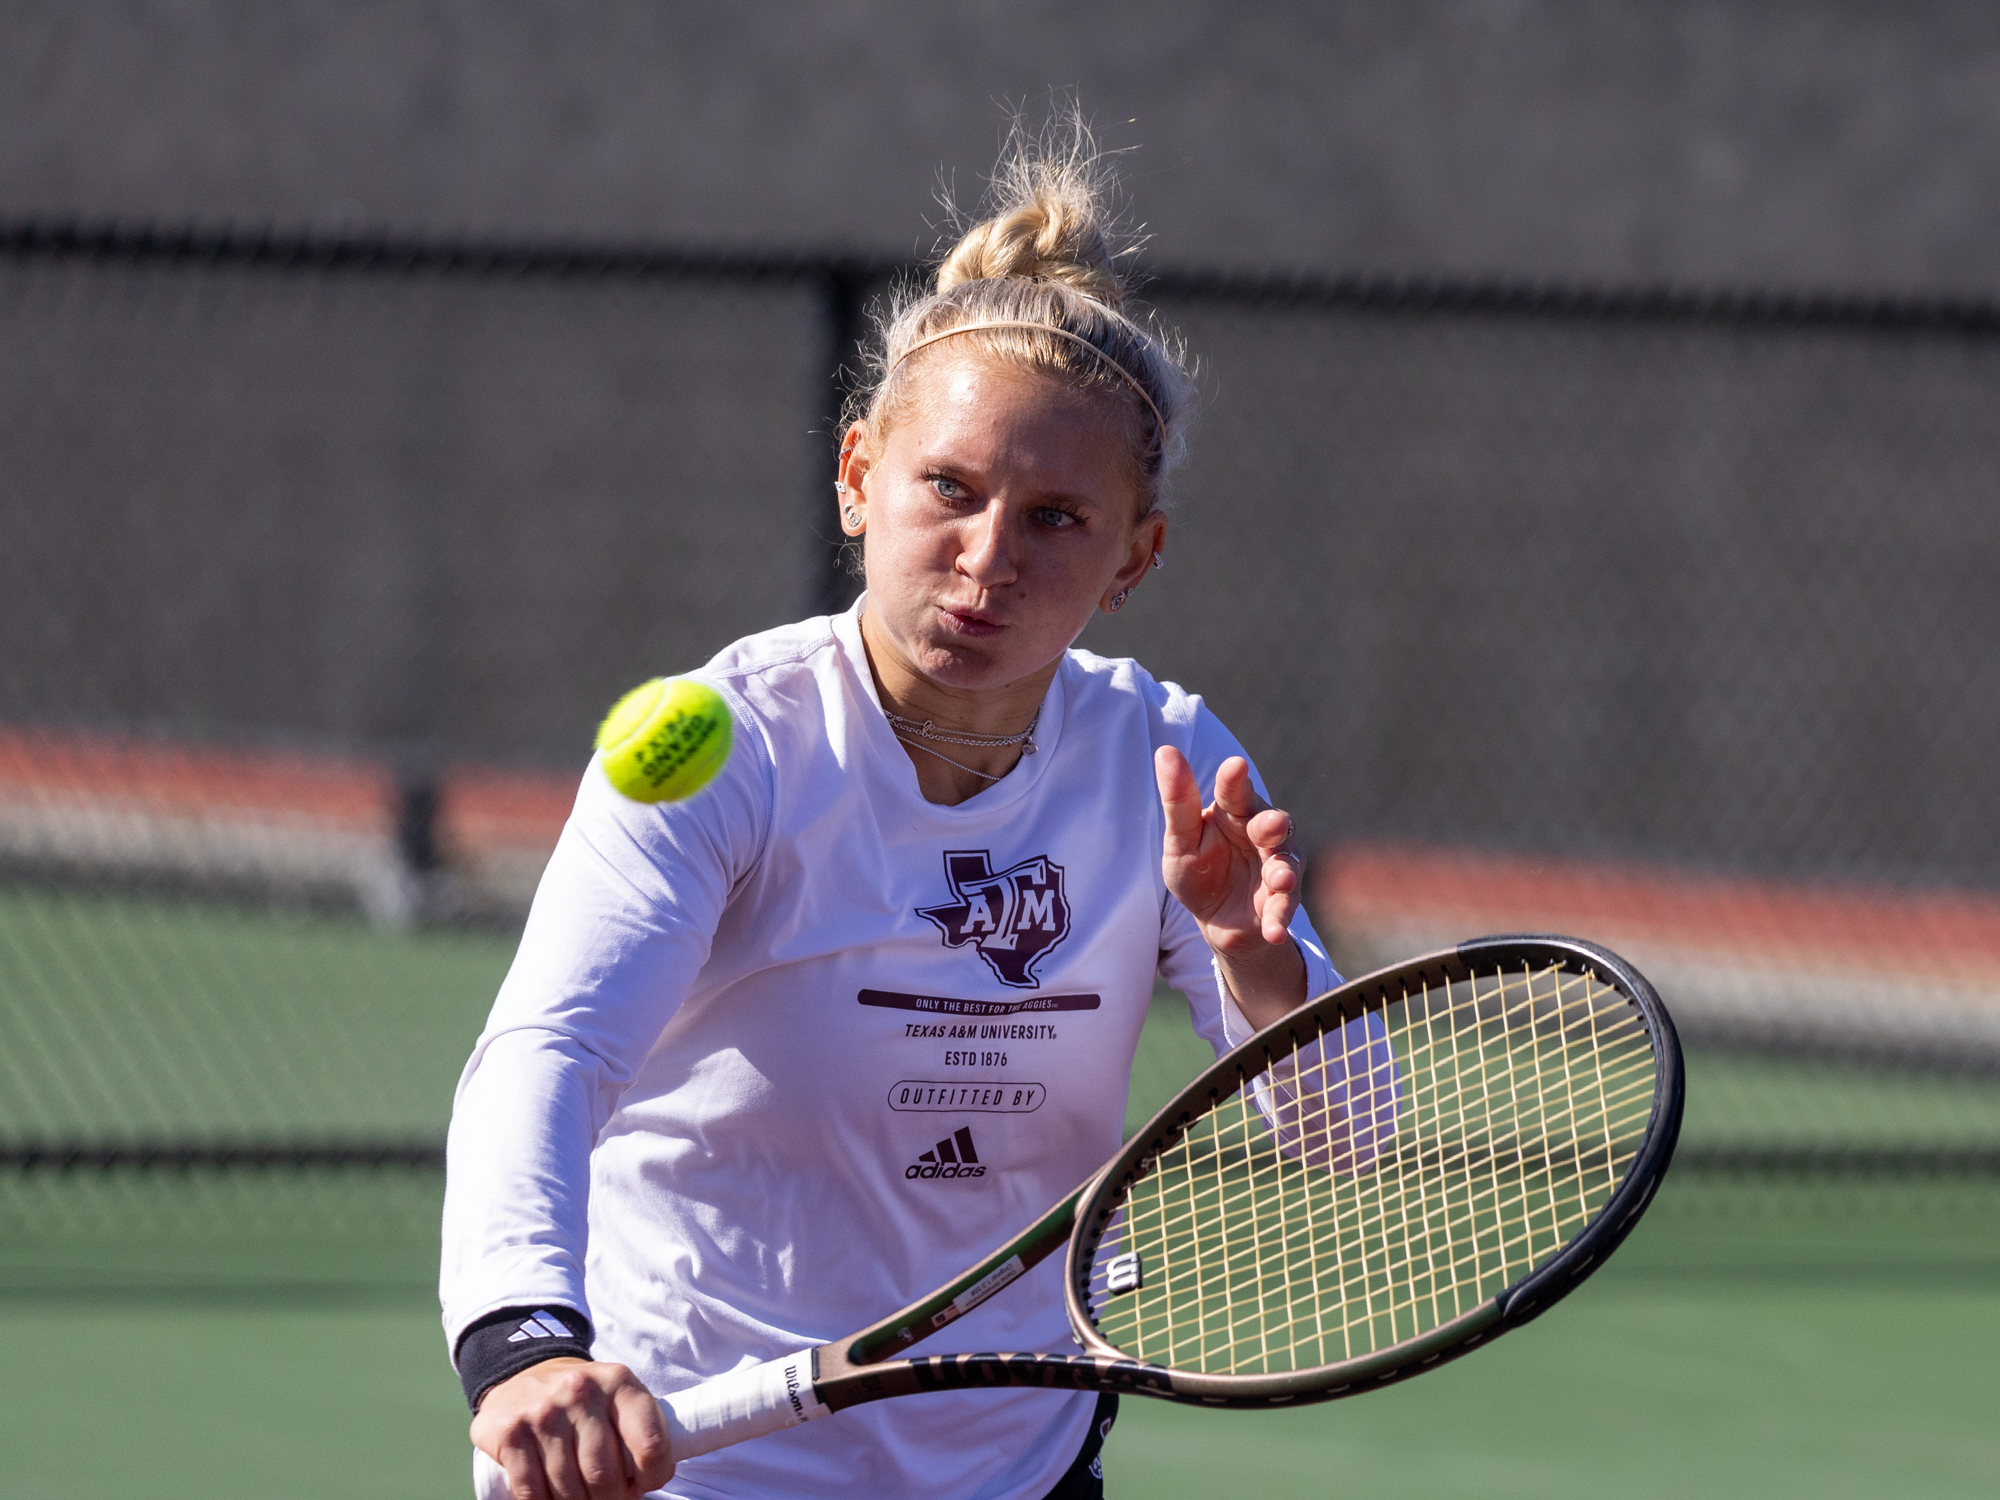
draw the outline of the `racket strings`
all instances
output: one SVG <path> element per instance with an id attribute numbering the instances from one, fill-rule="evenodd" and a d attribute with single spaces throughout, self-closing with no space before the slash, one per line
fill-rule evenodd
<path id="1" fill-rule="evenodd" d="M 1219 1374 L 1270 1374 L 1346 1361 L 1422 1334 L 1475 1308 L 1552 1256 L 1604 1206 L 1642 1142 L 1652 1105 L 1655 1066 L 1649 1036 L 1628 1000 L 1593 977 L 1554 969 L 1488 974 L 1411 993 L 1377 1013 L 1330 1031 L 1249 1077 L 1156 1153 L 1149 1171 L 1134 1182 L 1095 1249 L 1089 1306 L 1100 1333 L 1121 1351 L 1152 1364 Z M 1141 1255 L 1140 1289 L 1112 1296 L 1105 1288 L 1106 1262 L 1129 1251 Z"/>

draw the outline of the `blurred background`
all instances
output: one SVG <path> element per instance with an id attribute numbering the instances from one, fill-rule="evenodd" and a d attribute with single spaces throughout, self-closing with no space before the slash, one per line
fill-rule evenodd
<path id="1" fill-rule="evenodd" d="M 0 1322 L 0 1434 L 11 1496 L 446 1496 L 466 1493 L 465 1413 L 435 1320 L 435 1230 L 449 1091 L 496 987 L 604 707 L 636 680 L 693 667 L 736 636 L 850 602 L 831 505 L 833 417 L 871 304 L 937 246 L 940 186 L 976 201 L 1007 117 L 1072 89 L 1122 160 L 1153 304 L 1199 357 L 1204 397 L 1165 569 L 1083 642 L 1201 691 L 1248 745 L 1311 845 L 1314 910 L 1350 973 L 1487 930 L 1568 930 L 1626 950 L 1657 982 L 1690 1043 L 1688 1126 L 1669 1187 L 1617 1261 L 1553 1314 L 1479 1358 L 1361 1400 L 1283 1414 L 1194 1414 L 1128 1401 L 1106 1460 L 1112 1496 L 1192 1496 L 1255 1480 L 1376 1496 L 1990 1496 L 2000 1481 L 1992 1398 L 2000 1274 L 2000 14 L 1945 0 L 1528 3 L 830 4 L 779 11 L 638 3 L 19 0 L 0 8 Z M 1161 998 L 1134 1076 L 1135 1121 L 1202 1061 L 1182 1008 Z"/>

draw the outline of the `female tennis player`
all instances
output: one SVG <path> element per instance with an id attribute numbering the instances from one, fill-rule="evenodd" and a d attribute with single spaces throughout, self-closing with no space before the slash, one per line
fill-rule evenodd
<path id="1" fill-rule="evenodd" d="M 1137 666 L 1071 648 L 1095 610 L 1118 611 L 1167 554 L 1162 488 L 1182 448 L 1191 386 L 1170 341 L 1127 313 L 1107 229 L 1104 173 L 1080 129 L 1051 146 L 1016 142 L 1002 166 L 995 215 L 966 232 L 926 293 L 904 298 L 884 325 L 877 369 L 840 446 L 835 500 L 842 529 L 863 544 L 866 590 L 853 609 L 740 640 L 696 674 L 726 698 L 738 722 L 732 758 L 711 788 L 682 804 L 625 802 L 593 768 L 543 879 L 519 951 L 456 1094 L 444 1228 L 443 1321 L 475 1415 L 471 1435 L 521 1500 L 627 1497 L 991 1497 L 1098 1496 L 1112 1400 L 1042 1389 L 951 1392 L 869 1405 L 674 1465 L 654 1397 L 841 1335 L 923 1294 L 1070 1193 L 1119 1143 L 1130 1063 L 1158 973 L 1189 998 L 1197 1030 L 1221 1051 L 1338 981 L 1302 912 L 1290 817 L 1272 807 L 1236 743 L 1200 700 Z M 1069 1348 L 1058 1262 L 928 1340 L 924 1351 Z"/>

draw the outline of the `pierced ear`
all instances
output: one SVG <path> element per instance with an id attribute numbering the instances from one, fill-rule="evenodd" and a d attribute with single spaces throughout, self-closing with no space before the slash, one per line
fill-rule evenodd
<path id="1" fill-rule="evenodd" d="M 837 460 L 837 481 L 848 485 L 851 490 L 858 489 L 867 472 L 872 468 L 872 457 L 866 441 L 868 435 L 865 423 L 857 421 L 850 426 L 842 440 Z M 860 470 L 859 475 L 851 472 L 857 465 Z"/>
<path id="2" fill-rule="evenodd" d="M 1136 538 L 1143 545 L 1148 567 L 1159 568 L 1161 556 L 1165 549 L 1168 527 L 1165 513 L 1156 507 L 1144 516 Z"/>
<path id="3" fill-rule="evenodd" d="M 851 426 L 843 439 L 839 455 L 835 490 L 842 532 L 849 537 L 859 537 L 866 528 L 864 481 L 871 468 L 870 457 L 865 445 L 865 425 L 858 422 Z"/>
<path id="4" fill-rule="evenodd" d="M 866 528 L 865 512 L 862 508 L 863 501 L 860 490 L 842 480 L 836 480 L 834 487 L 842 532 L 850 538 L 858 537 L 864 533 Z"/>
<path id="5" fill-rule="evenodd" d="M 1134 553 L 1115 575 L 1125 595 L 1129 596 L 1151 569 L 1160 565 L 1158 560 L 1164 541 L 1164 526 L 1157 524 L 1146 524 L 1150 518 L 1160 514 L 1156 510 L 1141 518 L 1141 527 L 1134 539 Z"/>

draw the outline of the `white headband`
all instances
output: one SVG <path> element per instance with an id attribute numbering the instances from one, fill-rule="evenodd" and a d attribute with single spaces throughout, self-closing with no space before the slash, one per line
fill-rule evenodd
<path id="1" fill-rule="evenodd" d="M 1092 352 L 1123 379 L 1140 397 L 1154 416 L 1158 425 L 1162 450 L 1166 443 L 1166 424 L 1158 406 L 1139 381 L 1117 361 L 1089 340 L 1069 330 L 1037 322 L 1016 320 L 968 323 L 928 336 L 903 351 L 889 368 L 888 376 L 914 353 L 936 342 L 961 334 L 989 329 L 1026 329 L 1065 338 Z"/>

